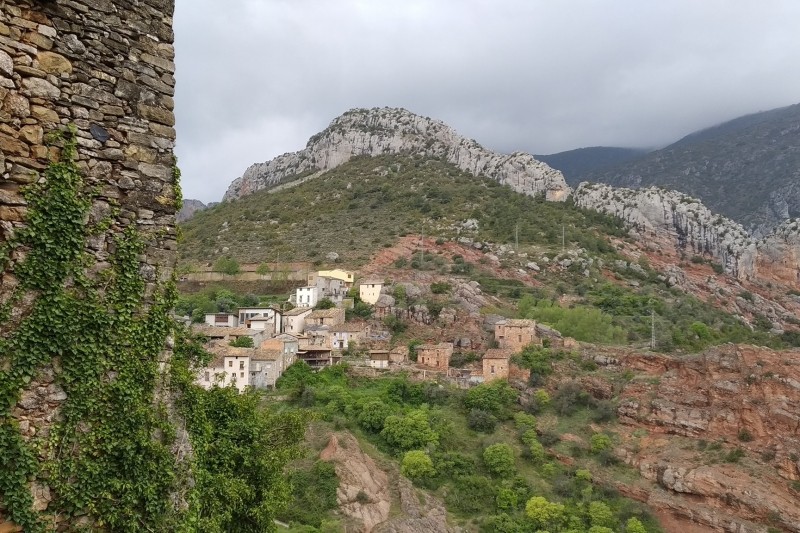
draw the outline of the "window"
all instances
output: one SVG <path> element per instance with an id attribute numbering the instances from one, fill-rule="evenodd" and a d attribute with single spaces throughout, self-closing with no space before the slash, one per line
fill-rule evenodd
<path id="1" fill-rule="evenodd" d="M 231 360 L 228 361 L 229 365 L 227 366 L 232 367 L 233 365 L 233 361 Z"/>
<path id="2" fill-rule="evenodd" d="M 236 381 L 236 373 L 234 372 L 232 372 L 231 375 L 232 380 Z"/>
<path id="3" fill-rule="evenodd" d="M 491 365 L 491 374 L 494 374 L 495 372 L 495 366 L 493 365 Z"/>
<path id="4" fill-rule="evenodd" d="M 245 365 L 244 361 L 240 361 L 239 369 L 242 370 L 244 369 L 244 365 Z"/>
<path id="5" fill-rule="evenodd" d="M 243 372 L 241 372 L 240 375 L 241 378 L 244 378 L 245 373 Z"/>
<path id="6" fill-rule="evenodd" d="M 522 335 L 519 335 L 518 337 L 518 341 L 521 342 L 522 342 Z"/>
<path id="7" fill-rule="evenodd" d="M 210 381 L 210 372 L 208 371 L 206 371 L 204 375 L 204 379 L 206 382 Z"/>

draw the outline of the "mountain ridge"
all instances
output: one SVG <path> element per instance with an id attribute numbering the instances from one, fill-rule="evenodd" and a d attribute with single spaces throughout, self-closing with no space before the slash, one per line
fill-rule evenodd
<path id="1" fill-rule="evenodd" d="M 418 115 L 401 108 L 352 109 L 334 119 L 326 129 L 311 137 L 303 150 L 284 154 L 266 162 L 251 165 L 242 176 L 232 181 L 222 201 L 228 201 L 280 183 L 288 178 L 331 169 L 356 156 L 400 155 L 405 152 L 440 158 L 476 176 L 484 175 L 521 193 L 532 195 L 543 194 L 548 200 L 563 201 L 572 193 L 562 174 L 527 153 L 500 154 L 486 149 L 475 141 L 462 136 L 442 122 Z"/>

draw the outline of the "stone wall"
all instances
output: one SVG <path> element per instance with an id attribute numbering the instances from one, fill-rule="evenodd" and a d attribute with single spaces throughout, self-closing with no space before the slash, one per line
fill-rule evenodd
<path id="1" fill-rule="evenodd" d="M 73 124 L 77 130 L 78 164 L 89 188 L 97 191 L 87 223 L 111 217 L 113 221 L 107 233 L 92 237 L 86 245 L 100 268 L 107 263 L 115 234 L 133 225 L 150 243 L 140 259 L 140 271 L 151 295 L 158 282 L 170 278 L 176 258 L 175 215 L 178 190 L 174 175 L 174 57 L 172 23 L 174 0 L 0 0 L 0 227 L 0 245 L 8 241 L 25 222 L 26 204 L 20 188 L 41 179 L 48 164 L 59 157 L 59 148 L 47 145 L 48 134 Z M 38 377 L 29 384 L 13 412 L 24 438 L 46 435 L 66 395 L 57 385 L 58 367 L 42 368 Z M 36 295 L 27 295 L 13 306 L 10 320 L 0 323 L 0 335 L 7 336 L 28 313 Z M 11 271 L 20 257 L 13 255 L 6 271 L 0 273 L 0 300 L 5 302 L 17 284 Z M 50 493 L 45 484 L 33 483 L 37 510 L 46 510 Z M 0 510 L 0 530 L 4 519 Z"/>

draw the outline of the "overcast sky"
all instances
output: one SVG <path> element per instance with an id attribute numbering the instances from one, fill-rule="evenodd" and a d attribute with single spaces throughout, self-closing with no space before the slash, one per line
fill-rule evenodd
<path id="1" fill-rule="evenodd" d="M 489 148 L 503 152 L 551 153 L 588 146 L 658 147 L 696 130 L 745 114 L 800 102 L 800 0 L 221 0 L 175 0 L 177 150 L 185 197 L 217 202 L 231 182 L 251 164 L 303 148 L 311 135 L 325 128 L 332 119 L 353 107 L 400 107 L 441 120 Z"/>

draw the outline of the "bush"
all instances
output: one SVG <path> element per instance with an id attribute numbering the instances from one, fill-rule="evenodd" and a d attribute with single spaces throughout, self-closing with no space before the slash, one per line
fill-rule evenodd
<path id="1" fill-rule="evenodd" d="M 452 290 L 452 286 L 446 282 L 435 282 L 430 285 L 431 292 L 434 294 L 448 294 Z"/>
<path id="2" fill-rule="evenodd" d="M 439 435 L 431 428 L 428 414 L 425 410 L 415 409 L 404 416 L 390 415 L 385 419 L 383 429 L 380 434 L 389 446 L 400 451 L 405 451 L 415 449 L 423 449 L 430 445 L 438 444 Z"/>
<path id="3" fill-rule="evenodd" d="M 248 348 L 254 348 L 254 343 L 253 338 L 249 336 L 240 336 L 235 339 L 231 340 L 229 344 L 233 347 Z"/>
<path id="4" fill-rule="evenodd" d="M 562 415 L 569 416 L 582 407 L 588 406 L 591 400 L 591 396 L 583 390 L 577 382 L 569 382 L 561 385 L 556 392 L 553 399 L 553 405 L 557 414 Z"/>
<path id="5" fill-rule="evenodd" d="M 487 515 L 494 511 L 496 494 L 496 490 L 491 480 L 483 476 L 471 475 L 456 478 L 452 488 L 447 494 L 445 499 L 448 509 L 452 509 L 463 514 L 482 514 Z"/>
<path id="6" fill-rule="evenodd" d="M 550 502 L 542 496 L 534 496 L 526 503 L 525 512 L 526 517 L 531 520 L 536 528 L 541 529 L 545 529 L 552 528 L 556 530 L 563 520 L 565 513 L 565 506 L 562 504 Z"/>
<path id="7" fill-rule="evenodd" d="M 315 462 L 310 470 L 296 470 L 289 473 L 292 489 L 293 501 L 279 518 L 288 521 L 294 521 L 319 527 L 323 520 L 328 510 L 333 509 L 338 505 L 337 492 L 339 482 L 333 463 L 319 460 Z"/>
<path id="8" fill-rule="evenodd" d="M 480 409 L 471 409 L 469 413 L 467 421 L 470 428 L 471 429 L 478 432 L 489 433 L 493 433 L 498 422 L 497 418 L 490 412 Z"/>
<path id="9" fill-rule="evenodd" d="M 516 401 L 518 397 L 518 392 L 514 389 L 505 381 L 498 380 L 487 384 L 482 384 L 469 390 L 466 395 L 464 402 L 466 407 L 476 409 L 480 409 L 491 413 L 500 419 L 504 419 L 508 418 L 508 412 L 510 408 Z"/>
<path id="10" fill-rule="evenodd" d="M 406 452 L 402 460 L 401 467 L 401 473 L 410 479 L 417 480 L 436 475 L 436 471 L 434 468 L 433 463 L 429 455 L 423 451 L 419 450 L 414 450 Z"/>
<path id="11" fill-rule="evenodd" d="M 738 439 L 743 442 L 750 442 L 754 439 L 753 438 L 752 434 L 746 429 L 741 429 L 738 433 Z"/>
<path id="12" fill-rule="evenodd" d="M 607 400 L 601 400 L 595 404 L 591 417 L 594 422 L 601 423 L 613 420 L 616 416 L 616 409 L 613 403 Z"/>
<path id="13" fill-rule="evenodd" d="M 591 438 L 591 444 L 590 449 L 592 453 L 596 454 L 611 449 L 613 443 L 611 439 L 608 435 L 601 433 L 594 433 Z"/>
<path id="14" fill-rule="evenodd" d="M 315 310 L 322 310 L 334 308 L 336 307 L 335 303 L 327 297 L 320 299 L 314 307 Z"/>
<path id="15" fill-rule="evenodd" d="M 360 426 L 364 429 L 371 432 L 378 433 L 383 429 L 385 419 L 391 414 L 393 409 L 384 401 L 374 400 L 365 404 L 358 415 L 357 420 Z"/>
<path id="16" fill-rule="evenodd" d="M 499 443 L 486 447 L 482 455 L 484 463 L 489 471 L 493 474 L 504 478 L 511 477 L 515 471 L 515 462 L 513 449 L 507 444 L 503 443 Z"/>
<path id="17" fill-rule="evenodd" d="M 218 259 L 213 265 L 214 271 L 230 275 L 234 275 L 240 273 L 240 265 L 235 259 L 228 257 Z"/>

